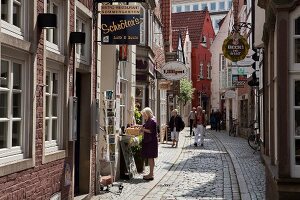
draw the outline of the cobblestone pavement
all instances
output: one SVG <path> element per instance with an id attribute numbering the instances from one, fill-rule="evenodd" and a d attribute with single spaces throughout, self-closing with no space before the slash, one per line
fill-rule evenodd
<path id="1" fill-rule="evenodd" d="M 252 155 L 253 151 L 249 148 L 246 140 L 239 138 L 230 137 L 224 132 L 207 131 L 204 143 L 204 147 L 193 147 L 193 138 L 189 137 L 188 129 L 185 129 L 180 135 L 180 139 L 178 148 L 171 148 L 171 144 L 159 144 L 159 156 L 156 160 L 155 171 L 155 180 L 148 182 L 142 180 L 142 175 L 138 175 L 129 181 L 123 181 L 124 187 L 122 194 L 117 193 L 117 188 L 111 188 L 111 191 L 94 197 L 93 199 L 128 199 L 132 200 L 145 199 L 227 199 L 264 199 L 264 179 L 264 169 L 259 159 L 259 155 Z"/>

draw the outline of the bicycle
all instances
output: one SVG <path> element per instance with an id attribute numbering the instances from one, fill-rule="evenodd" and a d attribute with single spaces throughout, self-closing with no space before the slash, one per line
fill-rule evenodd
<path id="1" fill-rule="evenodd" d="M 239 123 L 238 124 L 238 120 L 233 118 L 231 122 L 231 124 L 229 132 L 229 136 L 234 136 L 234 138 L 237 134 L 237 127 Z"/>
<path id="2" fill-rule="evenodd" d="M 262 141 L 261 141 L 260 137 L 260 133 L 257 133 L 258 128 L 255 128 L 255 125 L 256 121 L 254 121 L 250 124 L 249 128 L 251 128 L 251 133 L 248 137 L 248 143 L 250 147 L 254 150 L 255 150 L 253 154 L 257 151 L 260 151 Z"/>

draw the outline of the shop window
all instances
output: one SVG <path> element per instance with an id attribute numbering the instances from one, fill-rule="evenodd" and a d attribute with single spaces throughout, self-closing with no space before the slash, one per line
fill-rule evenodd
<path id="1" fill-rule="evenodd" d="M 62 149 L 63 144 L 62 113 L 62 102 L 63 86 L 62 79 L 63 75 L 62 73 L 61 66 L 49 65 L 47 68 L 46 75 L 45 98 L 45 152 L 48 153 L 54 152 Z"/>
<path id="2" fill-rule="evenodd" d="M 21 39 L 23 39 L 24 35 L 23 36 L 24 22 L 24 17 L 25 19 L 24 10 L 24 3 L 27 1 L 19 0 L 1 0 L 1 17 L 3 32 L 4 32 L 17 37 Z"/>
<path id="3" fill-rule="evenodd" d="M 0 75 L 0 152 L 1 150 L 0 159 L 0 164 L 17 160 L 21 159 L 25 157 L 26 142 L 25 142 L 28 132 L 25 125 L 24 120 L 27 110 L 25 103 L 27 98 L 26 93 L 27 88 L 25 86 L 24 67 L 24 63 L 13 59 L 9 59 L 1 58 Z"/>

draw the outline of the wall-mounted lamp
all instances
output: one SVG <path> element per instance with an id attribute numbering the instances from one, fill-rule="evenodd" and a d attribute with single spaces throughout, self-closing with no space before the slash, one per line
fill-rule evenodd
<path id="1" fill-rule="evenodd" d="M 78 43 L 85 44 L 85 33 L 83 32 L 71 32 L 70 35 L 70 43 L 73 44 Z"/>
<path id="2" fill-rule="evenodd" d="M 45 29 L 56 28 L 57 26 L 57 18 L 55 14 L 49 13 L 40 13 L 38 16 L 37 23 L 39 24 L 37 24 L 39 28 Z"/>

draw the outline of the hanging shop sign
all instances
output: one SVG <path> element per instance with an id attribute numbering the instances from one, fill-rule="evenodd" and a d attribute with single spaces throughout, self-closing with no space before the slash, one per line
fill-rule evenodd
<path id="1" fill-rule="evenodd" d="M 252 74 L 255 70 L 251 67 L 231 67 L 232 73 L 234 75 L 247 75 Z"/>
<path id="2" fill-rule="evenodd" d="M 234 33 L 226 38 L 223 43 L 222 50 L 225 57 L 230 60 L 234 62 L 236 62 L 244 59 L 248 53 L 249 47 L 249 43 L 248 45 L 247 40 L 238 33 Z"/>
<path id="3" fill-rule="evenodd" d="M 232 78 L 232 85 L 234 85 L 236 87 L 244 87 L 244 86 L 247 82 L 247 75 L 234 75 L 233 73 Z"/>
<path id="4" fill-rule="evenodd" d="M 140 15 L 140 6 L 122 5 L 102 5 L 100 13 L 101 13 L 101 41 L 103 45 L 109 44 L 112 45 L 121 45 L 125 44 L 130 45 L 136 45 L 140 43 L 140 22 L 141 24 Z"/>
<path id="5" fill-rule="evenodd" d="M 179 80 L 183 78 L 187 75 L 187 68 L 182 62 L 176 61 L 170 61 L 172 62 L 168 62 L 163 65 L 160 71 L 160 72 L 166 80 Z"/>
<path id="6" fill-rule="evenodd" d="M 224 96 L 225 96 L 226 99 L 231 99 L 236 98 L 236 92 L 232 90 L 227 90 L 229 91 L 226 91 Z"/>

